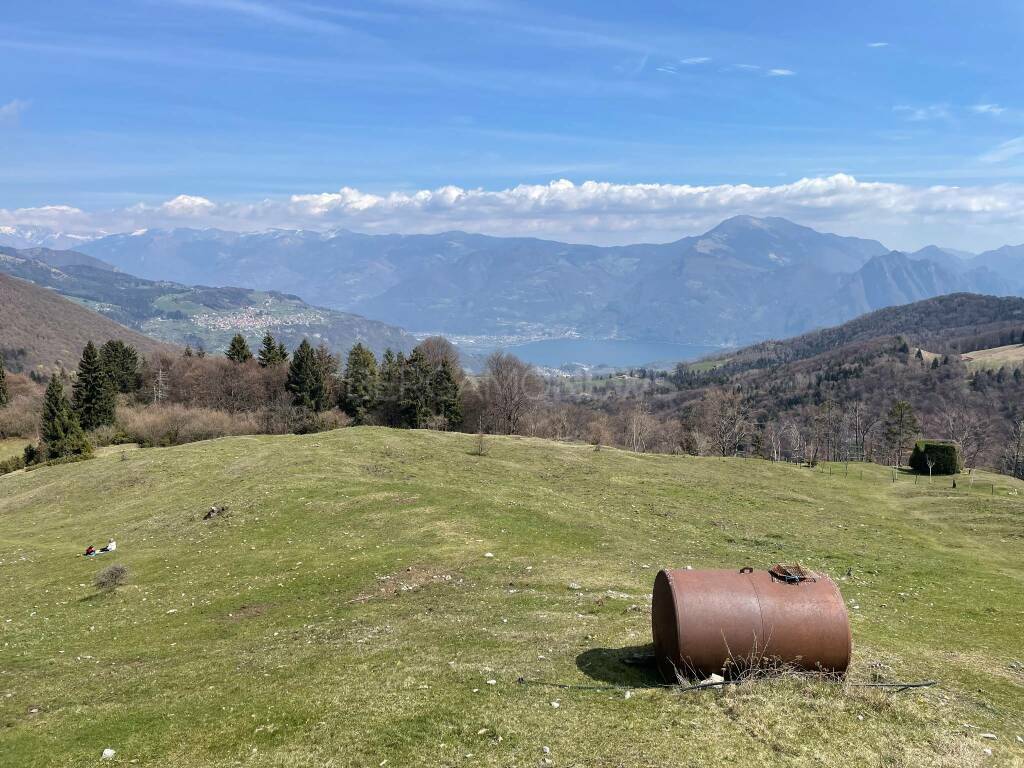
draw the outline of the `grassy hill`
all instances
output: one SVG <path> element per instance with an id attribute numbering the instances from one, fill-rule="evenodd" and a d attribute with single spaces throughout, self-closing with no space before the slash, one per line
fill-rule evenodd
<path id="1" fill-rule="evenodd" d="M 118 752 L 112 764 L 164 766 L 349 766 L 478 765 L 635 766 L 724 765 L 933 766 L 1018 765 L 1024 758 L 1024 557 L 1024 483 L 982 474 L 972 488 L 892 480 L 881 466 L 856 466 L 848 474 L 747 460 L 642 455 L 527 439 L 488 437 L 489 455 L 474 455 L 475 436 L 352 428 L 317 435 L 225 439 L 174 448 L 134 451 L 0 478 L 0 765 L 89 765 L 109 746 Z M 620 660 L 650 642 L 648 594 L 659 566 L 735 567 L 795 560 L 833 574 L 849 602 L 855 647 L 851 681 L 939 679 L 939 687 L 895 693 L 792 678 L 719 691 L 678 693 Z M 90 582 L 111 561 L 131 568 L 131 583 L 112 594 L 98 594 Z M 96 561 L 76 557 L 86 544 L 117 538 L 118 554 Z M 213 504 L 228 504 L 227 517 L 203 522 L 202 513 Z M 519 678 L 579 688 L 519 684 Z"/>
<path id="2" fill-rule="evenodd" d="M 3 351 L 8 368 L 13 370 L 52 369 L 62 366 L 73 370 L 80 359 L 82 349 L 89 340 L 101 343 L 111 339 L 120 339 L 135 346 L 144 354 L 171 350 L 170 346 L 159 342 L 121 325 L 59 295 L 53 291 L 0 273 L 0 351 Z"/>

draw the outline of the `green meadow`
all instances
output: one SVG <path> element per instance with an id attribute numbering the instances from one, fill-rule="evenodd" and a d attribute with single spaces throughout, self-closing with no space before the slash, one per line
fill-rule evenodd
<path id="1" fill-rule="evenodd" d="M 172 448 L 106 452 L 93 460 L 0 476 L 0 766 L 98 765 L 105 747 L 117 752 L 105 765 L 194 766 L 996 766 L 1024 764 L 1024 483 L 985 474 L 952 490 L 948 478 L 916 481 L 872 465 L 812 469 L 753 460 L 651 455 L 520 438 L 486 437 L 482 456 L 475 435 L 350 428 L 316 435 L 229 438 Z M 665 686 L 647 669 L 622 663 L 650 643 L 650 588 L 659 567 L 763 567 L 794 560 L 835 577 L 851 612 L 855 659 L 846 684 L 786 676 L 717 690 L 684 692 Z M 98 571 L 115 562 L 129 568 L 128 583 L 107 593 L 92 586 Z M 937 686 L 897 692 L 852 683 L 929 680 Z M 118 552 L 87 560 L 80 552 L 113 536 Z M 224 515 L 202 519 L 212 505 L 228 507 Z"/>

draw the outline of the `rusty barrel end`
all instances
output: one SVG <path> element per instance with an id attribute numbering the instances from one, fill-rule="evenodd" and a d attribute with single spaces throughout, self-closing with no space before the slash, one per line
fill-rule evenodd
<path id="1" fill-rule="evenodd" d="M 662 676 L 668 681 L 676 682 L 676 665 L 680 657 L 679 638 L 679 624 L 671 573 L 668 569 L 663 569 L 656 575 L 652 598 L 652 632 L 655 658 Z"/>

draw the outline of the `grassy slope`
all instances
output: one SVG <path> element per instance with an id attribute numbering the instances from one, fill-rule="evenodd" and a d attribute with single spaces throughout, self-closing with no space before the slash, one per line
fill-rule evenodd
<path id="1" fill-rule="evenodd" d="M 997 369 L 1005 365 L 1010 369 L 1021 366 L 1024 361 L 1024 344 L 1014 344 L 1005 346 L 975 351 L 961 355 L 963 359 L 971 369 Z"/>
<path id="2" fill-rule="evenodd" d="M 84 765 L 112 746 L 120 763 L 167 766 L 536 765 L 546 745 L 555 766 L 756 765 L 1005 765 L 1024 760 L 1024 672 L 1010 663 L 1024 660 L 1024 541 L 1021 534 L 1024 484 L 1000 479 L 995 493 L 889 481 L 884 469 L 870 466 L 847 477 L 757 461 L 655 456 L 521 439 L 489 438 L 490 455 L 472 456 L 473 436 L 355 428 L 320 435 L 226 439 L 182 447 L 131 452 L 0 479 L 0 765 Z M 648 592 L 658 566 L 759 566 L 796 559 L 839 576 L 845 597 L 854 602 L 855 680 L 939 678 L 941 687 L 897 694 L 786 679 L 718 693 L 672 693 L 616 658 L 649 641 Z M 89 583 L 104 562 L 75 557 L 84 545 L 110 536 L 119 539 L 118 561 L 132 568 L 133 581 L 114 595 L 96 595 Z M 570 690 L 517 685 L 517 677 L 566 683 L 640 685 L 630 699 L 618 691 Z M 213 503 L 230 504 L 229 517 L 204 523 L 200 514 Z"/>
<path id="3" fill-rule="evenodd" d="M 21 454 L 29 441 L 19 438 L 0 438 L 0 460 Z"/>

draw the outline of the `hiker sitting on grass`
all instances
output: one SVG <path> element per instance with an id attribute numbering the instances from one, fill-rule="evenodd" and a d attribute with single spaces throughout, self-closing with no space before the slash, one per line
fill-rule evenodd
<path id="1" fill-rule="evenodd" d="M 102 553 L 112 552 L 116 550 L 116 543 L 113 539 L 109 539 L 108 544 L 104 547 L 99 550 Z"/>

